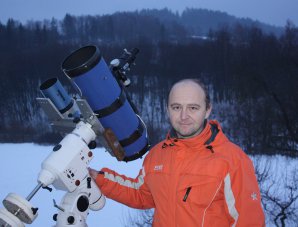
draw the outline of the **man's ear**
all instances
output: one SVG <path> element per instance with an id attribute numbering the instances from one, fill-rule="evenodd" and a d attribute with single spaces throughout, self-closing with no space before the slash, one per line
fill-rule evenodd
<path id="1" fill-rule="evenodd" d="M 210 103 L 209 107 L 206 112 L 205 119 L 208 119 L 211 113 L 212 109 L 212 105 Z"/>

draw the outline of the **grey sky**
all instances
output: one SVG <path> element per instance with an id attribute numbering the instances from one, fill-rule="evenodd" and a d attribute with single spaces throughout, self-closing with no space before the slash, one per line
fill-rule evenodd
<path id="1" fill-rule="evenodd" d="M 110 14 L 117 11 L 132 11 L 137 9 L 150 8 L 156 8 L 158 9 L 166 7 L 174 11 L 181 11 L 188 7 L 209 9 L 214 10 L 218 10 L 239 17 L 249 17 L 249 18 L 270 24 L 282 26 L 286 24 L 287 19 L 290 19 L 297 27 L 298 23 L 298 0 L 104 0 L 106 1 L 100 0 L 0 0 L 0 21 L 5 24 L 8 18 L 13 18 L 23 22 L 31 19 L 35 20 L 50 19 L 54 17 L 61 20 L 67 12 L 74 15 L 83 15 Z"/>

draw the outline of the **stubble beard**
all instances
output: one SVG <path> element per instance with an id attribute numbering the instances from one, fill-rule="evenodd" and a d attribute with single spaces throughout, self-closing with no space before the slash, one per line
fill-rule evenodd
<path id="1" fill-rule="evenodd" d="M 189 132 L 183 132 L 183 130 L 181 129 L 179 129 L 179 127 L 173 129 L 175 130 L 178 137 L 178 138 L 182 138 L 184 139 L 193 137 L 201 133 L 202 129 L 201 127 L 197 128 L 192 128 L 194 129 L 189 130 Z"/>

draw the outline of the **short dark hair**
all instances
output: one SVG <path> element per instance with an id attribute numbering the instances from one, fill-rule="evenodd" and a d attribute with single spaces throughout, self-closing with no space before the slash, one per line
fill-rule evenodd
<path id="1" fill-rule="evenodd" d="M 200 80 L 196 78 L 187 78 L 189 79 L 184 79 L 180 80 L 173 84 L 170 90 L 171 91 L 174 86 L 179 83 L 186 82 L 192 82 L 200 86 L 202 89 L 205 95 L 206 110 L 208 110 L 211 106 L 211 101 L 210 97 L 209 92 L 205 84 Z M 169 91 L 168 96 L 170 93 Z M 169 101 L 169 96 L 168 99 Z"/>

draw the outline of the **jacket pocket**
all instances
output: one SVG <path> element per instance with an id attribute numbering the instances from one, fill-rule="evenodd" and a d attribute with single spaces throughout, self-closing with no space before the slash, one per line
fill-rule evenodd
<path id="1" fill-rule="evenodd" d="M 189 175 L 183 179 L 178 187 L 177 192 L 177 202 L 182 203 L 183 207 L 184 206 L 190 205 L 192 209 L 200 209 L 208 207 L 212 201 L 217 197 L 215 196 L 219 196 L 218 194 L 220 187 L 220 181 L 218 178 L 209 176 L 193 176 Z"/>

